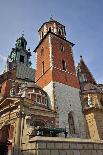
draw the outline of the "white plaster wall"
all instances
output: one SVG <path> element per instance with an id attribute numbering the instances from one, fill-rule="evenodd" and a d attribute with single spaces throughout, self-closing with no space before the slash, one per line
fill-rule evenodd
<path id="1" fill-rule="evenodd" d="M 69 132 L 68 115 L 71 110 L 73 113 L 74 120 L 76 132 L 76 135 L 70 135 L 68 136 L 85 137 L 86 134 L 85 129 L 85 121 L 84 116 L 82 112 L 82 109 L 79 94 L 79 89 L 74 88 L 64 84 L 57 82 L 50 82 L 44 89 L 47 93 L 50 99 L 51 103 L 51 108 L 53 109 L 55 106 L 57 109 L 58 115 L 58 121 L 57 121 L 60 128 L 66 128 Z"/>
<path id="2" fill-rule="evenodd" d="M 71 87 L 67 85 L 57 82 L 55 82 L 55 88 L 56 102 L 58 110 L 59 116 L 59 127 L 63 127 L 62 128 L 66 127 L 69 132 L 68 117 L 68 115 L 71 110 L 73 113 L 75 127 L 77 135 L 77 136 L 81 137 L 85 137 L 85 133 L 84 116 L 82 112 L 82 108 L 80 100 L 79 91 L 79 89 Z M 74 136 L 76 136 L 75 134 Z"/>
<path id="3" fill-rule="evenodd" d="M 49 107 L 52 109 L 54 109 L 54 104 L 55 106 L 54 101 L 54 95 L 53 82 L 51 81 L 48 85 L 43 88 L 45 92 L 46 91 L 47 92 L 49 99 Z"/>

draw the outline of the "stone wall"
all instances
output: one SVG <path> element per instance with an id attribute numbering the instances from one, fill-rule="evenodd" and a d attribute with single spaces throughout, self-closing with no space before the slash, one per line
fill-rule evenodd
<path id="1" fill-rule="evenodd" d="M 49 97 L 51 105 L 48 106 L 53 109 L 55 109 L 56 107 L 57 112 L 56 123 L 56 127 L 65 128 L 65 126 L 69 134 L 69 130 L 68 115 L 71 111 L 72 112 L 74 120 L 75 128 L 75 134 L 73 135 L 68 134 L 69 137 L 80 137 L 85 138 L 86 136 L 86 132 L 85 121 L 84 116 L 82 112 L 82 108 L 79 93 L 79 89 L 75 88 L 72 87 L 58 82 L 50 82 L 46 87 L 45 85 L 44 89 L 47 93 Z"/>
<path id="2" fill-rule="evenodd" d="M 79 95 L 79 89 L 75 88 L 72 87 L 58 82 L 50 82 L 44 89 L 47 93 L 49 97 L 52 109 L 55 109 L 56 107 L 57 112 L 56 123 L 56 127 L 59 126 L 61 128 L 66 128 L 69 134 L 69 130 L 68 115 L 71 111 L 74 119 L 75 130 L 75 134 L 73 135 L 68 134 L 69 137 L 81 137 L 85 138 L 86 136 L 85 121 L 84 116 L 82 112 L 82 108 Z"/>
<path id="3" fill-rule="evenodd" d="M 87 123 L 89 131 L 90 137 L 92 139 L 103 139 L 103 111 L 102 107 L 101 109 L 93 107 L 89 108 L 88 108 L 84 110 L 85 114 L 85 116 Z"/>
<path id="4" fill-rule="evenodd" d="M 58 82 L 55 82 L 55 88 L 54 88 L 56 100 L 56 105 L 58 110 L 57 110 L 59 117 L 59 127 L 62 128 L 66 127 L 66 128 L 69 134 L 69 129 L 68 114 L 71 112 L 73 116 L 75 129 L 75 134 L 74 136 L 78 137 L 82 137 L 85 138 L 86 134 L 85 123 L 84 116 L 82 112 L 82 108 L 79 94 L 79 89 L 75 88 L 72 87 Z M 73 136 L 73 135 L 69 135 L 69 137 L 72 136 Z"/>
<path id="5" fill-rule="evenodd" d="M 47 137 L 34 137 L 36 138 L 32 138 L 27 145 L 23 144 L 23 146 L 22 151 L 23 155 L 103 155 L 103 141 L 96 141 L 84 139 L 78 139 L 71 138 L 73 139 L 66 138 L 68 139 L 63 138 Z"/>

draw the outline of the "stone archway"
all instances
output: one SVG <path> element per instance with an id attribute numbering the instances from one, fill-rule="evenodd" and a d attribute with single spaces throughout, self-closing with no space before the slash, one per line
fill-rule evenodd
<path id="1" fill-rule="evenodd" d="M 0 155 L 7 155 L 8 153 L 8 143 L 9 133 L 10 125 L 4 125 L 0 130 Z"/>
<path id="2" fill-rule="evenodd" d="M 8 124 L 6 125 L 4 125 L 0 130 L 0 155 L 8 155 L 8 153 L 11 149 L 12 144 L 9 140 L 10 138 L 11 140 L 13 136 L 13 132 L 14 128 L 12 125 Z"/>

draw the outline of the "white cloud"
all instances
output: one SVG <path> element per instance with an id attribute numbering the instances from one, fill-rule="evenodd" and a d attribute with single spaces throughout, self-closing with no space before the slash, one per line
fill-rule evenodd
<path id="1" fill-rule="evenodd" d="M 99 77 L 97 79 L 97 83 L 103 84 L 103 76 Z"/>

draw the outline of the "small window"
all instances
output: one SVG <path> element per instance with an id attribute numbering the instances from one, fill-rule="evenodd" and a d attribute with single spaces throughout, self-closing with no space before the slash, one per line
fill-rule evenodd
<path id="1" fill-rule="evenodd" d="M 39 95 L 37 95 L 37 102 L 40 103 L 41 103 L 41 96 Z"/>
<path id="2" fill-rule="evenodd" d="M 58 32 L 60 36 L 62 33 L 62 32 L 60 28 L 59 28 Z"/>
<path id="3" fill-rule="evenodd" d="M 61 43 L 60 50 L 61 48 L 61 52 L 64 52 L 64 47 Z"/>
<path id="4" fill-rule="evenodd" d="M 83 76 L 83 81 L 86 82 L 87 80 L 86 74 L 81 75 Z"/>
<path id="5" fill-rule="evenodd" d="M 62 69 L 66 71 L 66 63 L 63 59 L 62 62 Z"/>
<path id="6" fill-rule="evenodd" d="M 20 55 L 20 62 L 24 63 L 24 56 L 22 55 Z"/>
<path id="7" fill-rule="evenodd" d="M 44 36 L 43 31 L 41 34 L 41 40 Z"/>
<path id="8" fill-rule="evenodd" d="M 42 46 L 41 51 L 41 56 L 45 55 L 44 54 L 44 48 Z"/>
<path id="9" fill-rule="evenodd" d="M 81 74 L 79 77 L 80 82 L 82 83 L 83 82 L 87 82 L 87 78 L 85 74 Z"/>
<path id="10" fill-rule="evenodd" d="M 23 42 L 21 42 L 21 46 L 24 48 L 25 47 L 25 43 Z"/>
<path id="11" fill-rule="evenodd" d="M 49 32 L 51 32 L 51 27 L 49 27 Z"/>
<path id="12" fill-rule="evenodd" d="M 44 73 L 44 60 L 42 63 L 42 76 Z"/>
<path id="13" fill-rule="evenodd" d="M 93 107 L 93 103 L 92 96 L 91 98 L 88 94 L 88 105 L 89 107 Z"/>
<path id="14" fill-rule="evenodd" d="M 75 128 L 74 121 L 71 111 L 68 115 L 69 130 L 70 134 L 75 134 Z"/>
<path id="15" fill-rule="evenodd" d="M 48 101 L 49 100 L 45 99 L 45 105 L 47 105 Z"/>
<path id="16" fill-rule="evenodd" d="M 45 99 L 46 98 L 42 97 L 42 103 L 45 104 Z"/>

